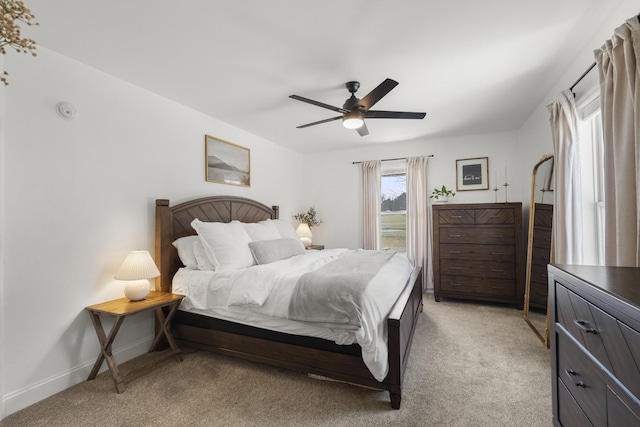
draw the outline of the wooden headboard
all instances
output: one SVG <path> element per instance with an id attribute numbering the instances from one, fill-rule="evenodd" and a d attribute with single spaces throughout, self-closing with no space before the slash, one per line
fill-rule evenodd
<path id="1" fill-rule="evenodd" d="M 165 292 L 170 292 L 172 279 L 178 269 L 182 266 L 172 242 L 178 238 L 197 234 L 190 224 L 196 218 L 206 222 L 230 222 L 234 220 L 249 223 L 259 222 L 266 219 L 279 219 L 279 206 L 270 207 L 250 199 L 232 196 L 213 196 L 211 197 L 201 198 L 171 206 L 169 199 L 156 199 L 155 253 L 156 263 L 161 274 L 156 280 L 156 289 Z"/>

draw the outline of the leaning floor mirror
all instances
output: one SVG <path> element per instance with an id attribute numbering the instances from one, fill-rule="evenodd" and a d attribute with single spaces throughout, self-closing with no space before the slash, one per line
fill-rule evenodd
<path id="1" fill-rule="evenodd" d="M 553 175 L 554 159 L 553 155 L 544 155 L 534 167 L 532 174 L 531 197 L 529 216 L 528 238 L 524 304 L 524 319 L 545 346 L 549 348 L 549 335 L 550 323 L 548 301 L 548 281 L 547 266 L 553 257 L 553 220 Z"/>

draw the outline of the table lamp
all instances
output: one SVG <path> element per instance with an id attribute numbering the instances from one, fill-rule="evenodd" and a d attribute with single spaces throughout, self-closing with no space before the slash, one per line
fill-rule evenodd
<path id="1" fill-rule="evenodd" d="M 296 234 L 298 235 L 305 246 L 305 247 L 309 247 L 311 245 L 312 241 L 312 234 L 309 226 L 305 223 L 300 223 L 297 228 L 296 230 Z"/>
<path id="2" fill-rule="evenodd" d="M 114 277 L 117 280 L 127 281 L 124 290 L 125 295 L 129 300 L 134 301 L 144 300 L 150 291 L 150 284 L 148 279 L 158 277 L 160 273 L 156 265 L 148 251 L 144 250 L 136 250 L 129 253 Z"/>

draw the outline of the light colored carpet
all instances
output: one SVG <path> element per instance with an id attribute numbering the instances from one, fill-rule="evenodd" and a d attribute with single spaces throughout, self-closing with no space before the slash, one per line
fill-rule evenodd
<path id="1" fill-rule="evenodd" d="M 406 374 L 401 409 L 391 410 L 387 393 L 340 383 L 309 378 L 302 374 L 200 351 L 187 353 L 182 364 L 171 359 L 127 384 L 125 393 L 117 395 L 109 372 L 103 372 L 94 381 L 82 383 L 10 416 L 0 422 L 0 426 L 280 426 L 492 426 L 551 426 L 551 387 L 549 353 L 522 319 L 522 312 L 506 306 L 448 300 L 436 303 L 431 295 L 425 295 L 425 307 L 417 328 Z M 122 365 L 123 371 L 136 365 L 135 361 Z"/>

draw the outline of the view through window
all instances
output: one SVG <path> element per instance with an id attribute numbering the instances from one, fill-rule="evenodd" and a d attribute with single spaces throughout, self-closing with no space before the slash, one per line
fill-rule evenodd
<path id="1" fill-rule="evenodd" d="M 382 250 L 390 250 L 406 252 L 406 174 L 387 174 L 381 177 L 381 229 L 380 246 Z"/>

